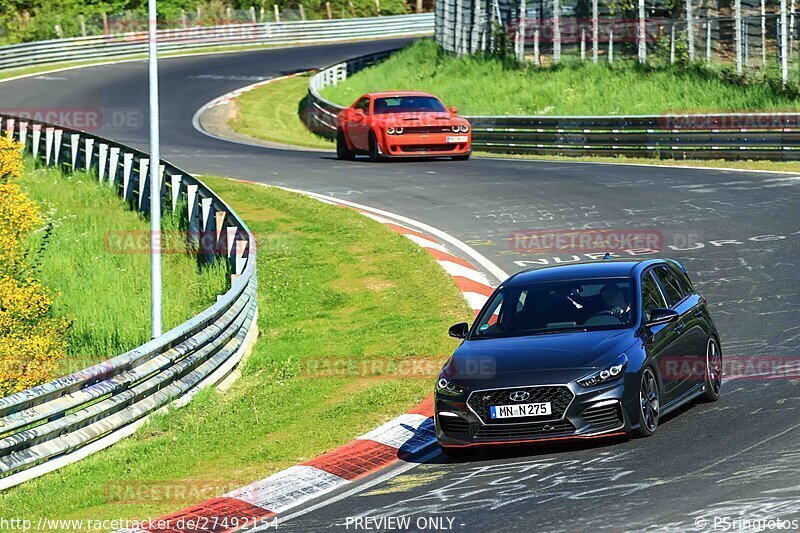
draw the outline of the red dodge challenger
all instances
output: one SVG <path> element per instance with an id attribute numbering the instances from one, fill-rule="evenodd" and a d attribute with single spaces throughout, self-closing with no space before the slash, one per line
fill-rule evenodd
<path id="1" fill-rule="evenodd" d="M 384 158 L 405 157 L 437 157 L 448 156 L 455 160 L 467 160 L 471 155 L 471 129 L 468 120 L 456 116 L 457 108 L 448 108 L 436 97 L 430 94 L 417 92 L 381 92 L 361 96 L 351 107 L 344 110 L 338 115 L 337 146 L 337 155 L 339 159 L 353 160 L 357 154 L 366 154 L 373 162 Z"/>

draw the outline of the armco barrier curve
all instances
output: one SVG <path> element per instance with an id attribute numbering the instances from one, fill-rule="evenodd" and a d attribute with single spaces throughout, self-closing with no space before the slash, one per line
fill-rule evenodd
<path id="1" fill-rule="evenodd" d="M 494 153 L 579 156 L 621 156 L 678 159 L 741 159 L 800 160 L 800 113 L 734 114 L 631 116 L 466 116 L 472 125 L 474 149 Z M 344 81 L 349 76 L 388 57 L 390 51 L 356 58 L 323 69 L 310 78 L 305 120 L 310 130 L 329 138 L 335 138 L 338 113 L 345 108 L 322 97 L 319 92 L 325 87 Z"/>
<path id="2" fill-rule="evenodd" d="M 433 13 L 344 19 L 259 23 L 204 27 L 200 26 L 180 29 L 164 29 L 158 31 L 158 47 L 160 51 L 181 51 L 212 46 L 281 45 L 297 43 L 319 43 L 362 39 L 409 36 L 432 34 L 434 21 Z M 0 47 L 0 70 L 55 62 L 92 60 L 136 54 L 147 53 L 147 32 L 132 32 L 123 34 L 61 39 L 18 44 Z"/>
<path id="3" fill-rule="evenodd" d="M 216 303 L 191 319 L 136 349 L 75 373 L 0 399 L 0 490 L 61 467 L 109 445 L 133 432 L 150 414 L 170 404 L 183 405 L 201 388 L 218 383 L 235 367 L 255 340 L 257 333 L 257 315 L 255 238 L 247 226 L 229 206 L 199 180 L 171 164 L 161 161 L 163 208 L 179 212 L 186 217 L 187 237 L 194 240 L 201 261 L 227 261 L 231 275 L 231 287 Z M 149 160 L 147 154 L 113 141 L 80 131 L 0 114 L 0 129 L 24 144 L 28 151 L 45 165 L 96 173 L 100 185 L 112 187 L 135 209 L 146 212 L 149 205 Z"/>

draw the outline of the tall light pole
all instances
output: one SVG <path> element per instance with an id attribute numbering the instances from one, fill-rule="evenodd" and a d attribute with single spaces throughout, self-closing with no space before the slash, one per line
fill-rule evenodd
<path id="1" fill-rule="evenodd" d="M 156 0 L 148 0 L 148 55 L 149 77 L 150 137 L 150 201 L 151 265 L 151 333 L 152 339 L 160 336 L 162 332 L 161 249 L 161 199 L 159 118 L 157 27 L 157 19 Z"/>

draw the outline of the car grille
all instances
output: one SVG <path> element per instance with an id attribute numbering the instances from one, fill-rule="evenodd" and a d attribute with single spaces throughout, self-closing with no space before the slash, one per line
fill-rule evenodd
<path id="1" fill-rule="evenodd" d="M 490 438 L 494 439 L 509 438 L 531 438 L 544 436 L 574 433 L 575 429 L 573 425 L 568 421 L 558 421 L 560 422 L 548 423 L 522 424 L 520 425 L 500 427 L 494 426 L 482 426 L 477 429 L 474 436 L 476 438 Z"/>
<path id="2" fill-rule="evenodd" d="M 469 430 L 469 424 L 467 420 L 459 417 L 452 417 L 440 416 L 438 420 L 442 431 L 447 434 L 467 434 Z"/>
<path id="3" fill-rule="evenodd" d="M 551 402 L 552 414 L 547 420 L 557 420 L 562 418 L 573 397 L 573 393 L 565 386 L 533 386 L 482 391 L 476 391 L 471 394 L 467 403 L 478 416 L 487 424 L 504 424 L 531 421 L 541 422 L 543 417 L 534 417 L 503 419 L 490 419 L 489 409 L 490 405 L 507 405 L 515 403 L 510 400 L 509 395 L 516 391 L 526 391 L 531 396 L 522 403 L 528 403 Z"/>
<path id="4" fill-rule="evenodd" d="M 621 409 L 620 403 L 616 402 L 613 404 L 589 407 L 582 413 L 582 417 L 590 424 L 593 431 L 600 431 L 618 427 L 623 423 Z"/>
<path id="5" fill-rule="evenodd" d="M 447 133 L 456 134 L 452 131 L 451 126 L 415 126 L 411 127 L 404 127 L 404 134 L 418 134 L 441 133 Z"/>
<path id="6" fill-rule="evenodd" d="M 450 151 L 455 149 L 457 145 L 455 144 L 426 144 L 424 145 L 403 145 L 399 146 L 402 151 L 407 152 L 421 152 L 444 151 Z"/>

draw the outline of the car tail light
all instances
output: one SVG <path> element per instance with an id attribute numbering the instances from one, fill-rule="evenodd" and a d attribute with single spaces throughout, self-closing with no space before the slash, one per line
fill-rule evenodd
<path id="1" fill-rule="evenodd" d="M 458 125 L 453 125 L 451 128 L 454 133 L 458 133 L 460 130 L 460 126 Z"/>
<path id="2" fill-rule="evenodd" d="M 469 131 L 469 126 L 467 125 L 461 125 L 460 127 L 460 131 L 465 133 Z"/>

